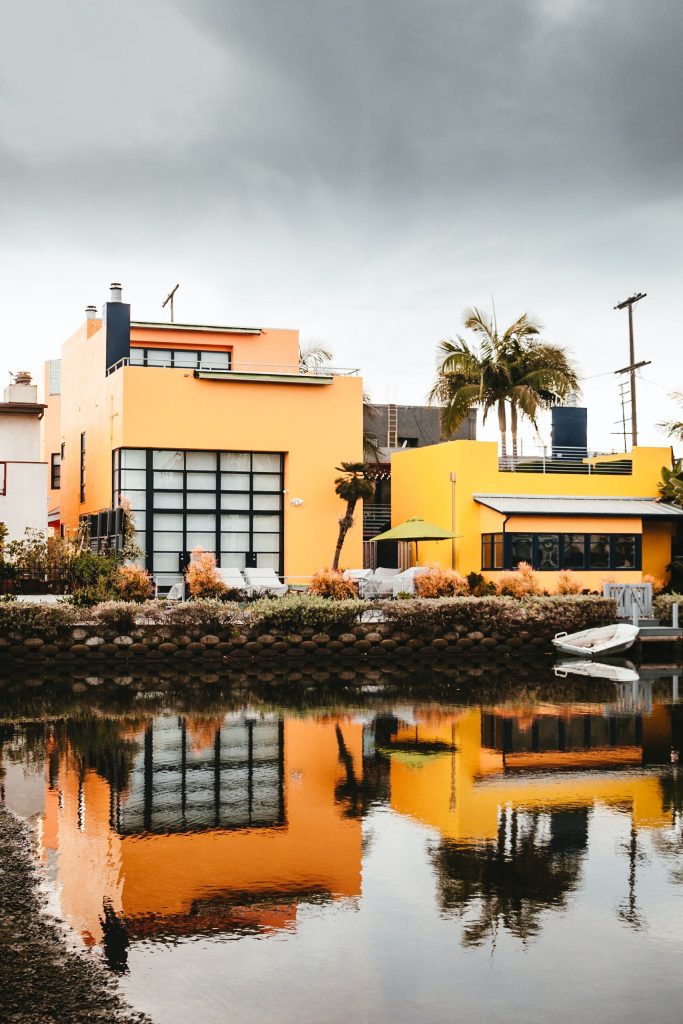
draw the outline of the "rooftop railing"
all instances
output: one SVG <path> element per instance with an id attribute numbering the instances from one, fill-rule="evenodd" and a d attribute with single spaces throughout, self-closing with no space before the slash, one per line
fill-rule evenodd
<path id="1" fill-rule="evenodd" d="M 247 374 L 271 376 L 320 377 L 343 376 L 358 376 L 361 371 L 357 368 L 347 368 L 324 365 L 316 367 L 305 368 L 297 364 L 281 364 L 234 362 L 228 367 L 223 364 L 215 365 L 207 361 L 202 361 L 196 366 L 178 366 L 172 367 L 164 362 L 151 362 L 143 363 L 125 356 L 107 369 L 106 374 L 110 375 L 124 366 L 183 369 L 187 372 L 209 372 L 220 373 L 228 379 L 232 375 Z"/>
<path id="2" fill-rule="evenodd" d="M 516 454 L 505 453 L 499 457 L 499 471 L 506 472 L 552 474 L 614 475 L 632 475 L 632 457 L 627 454 L 612 452 L 600 452 L 581 447 L 539 446 L 527 446 Z"/>

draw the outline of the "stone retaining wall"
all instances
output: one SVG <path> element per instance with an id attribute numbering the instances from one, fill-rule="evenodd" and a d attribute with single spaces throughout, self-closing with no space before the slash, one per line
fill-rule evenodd
<path id="1" fill-rule="evenodd" d="M 21 642 L 0 637 L 0 659 L 41 662 L 47 659 L 70 661 L 83 658 L 94 661 L 105 659 L 133 659 L 142 657 L 187 659 L 192 658 L 222 659 L 228 661 L 311 658 L 347 658 L 380 659 L 389 657 L 426 659 L 436 656 L 526 655 L 548 648 L 549 636 L 533 636 L 523 630 L 515 636 L 486 635 L 460 626 L 442 636 L 412 636 L 381 623 L 355 626 L 351 631 L 334 637 L 307 628 L 296 634 L 226 631 L 221 634 L 204 634 L 198 631 L 179 634 L 166 626 L 138 626 L 125 636 L 88 624 L 76 626 L 64 639 L 45 641 L 39 637 L 29 637 Z"/>

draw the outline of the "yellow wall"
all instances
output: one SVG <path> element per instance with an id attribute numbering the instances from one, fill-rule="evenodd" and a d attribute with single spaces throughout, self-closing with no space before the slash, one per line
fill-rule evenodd
<path id="1" fill-rule="evenodd" d="M 305 577 L 331 564 L 343 505 L 333 491 L 339 462 L 362 460 L 362 380 L 357 377 L 334 377 L 331 384 L 299 384 L 195 379 L 191 370 L 178 368 L 124 367 L 105 377 L 105 338 L 101 320 L 87 321 L 62 347 L 61 435 L 66 444 L 61 493 L 62 520 L 69 536 L 77 529 L 79 515 L 108 508 L 112 499 L 112 450 L 121 446 L 285 452 L 285 573 L 291 577 Z M 133 338 L 162 341 L 169 347 L 209 348 L 220 344 L 233 348 L 235 358 L 254 363 L 256 354 L 267 363 L 296 364 L 298 357 L 298 334 L 293 331 L 266 331 L 254 337 L 131 328 Z M 355 524 L 346 538 L 342 558 L 345 566 L 362 565 L 362 514 L 359 506 Z M 79 492 L 80 432 L 86 431 L 86 501 L 81 504 Z M 302 498 L 302 506 L 291 506 L 291 498 Z"/>
<path id="2" fill-rule="evenodd" d="M 502 754 L 484 749 L 481 744 L 481 710 L 474 709 L 455 714 L 425 713 L 418 716 L 419 737 L 423 742 L 434 740 L 455 744 L 456 752 L 433 755 L 414 768 L 395 754 L 391 755 L 391 802 L 392 808 L 438 830 L 444 838 L 473 843 L 497 838 L 499 808 L 509 805 L 517 809 L 547 809 L 601 804 L 629 809 L 636 827 L 664 827 L 670 824 L 659 779 L 650 773 L 622 772 L 623 764 L 632 762 L 634 748 L 623 751 L 586 752 L 586 773 L 505 776 Z M 539 767 L 546 760 L 549 768 L 558 767 L 556 753 L 535 755 Z M 590 771 L 597 766 L 605 767 L 607 757 L 613 760 L 615 771 Z M 573 753 L 573 768 L 577 767 L 578 755 Z"/>
<path id="3" fill-rule="evenodd" d="M 472 494 L 625 497 L 657 497 L 662 466 L 672 465 L 671 448 L 636 448 L 633 452 L 633 473 L 629 475 L 552 474 L 501 472 L 498 467 L 498 447 L 496 443 L 461 440 L 396 453 L 392 457 L 392 525 L 397 525 L 412 516 L 419 516 L 446 529 L 451 529 L 451 471 L 456 473 L 455 528 L 460 537 L 456 542 L 456 569 L 463 574 L 481 570 L 481 533 L 500 532 L 505 517 L 475 502 Z M 643 572 L 666 578 L 666 565 L 670 560 L 671 524 L 651 523 L 629 518 L 611 520 L 577 517 L 560 520 L 568 526 L 567 532 L 608 532 L 643 533 Z M 557 517 L 518 517 L 510 520 L 505 529 L 542 531 L 565 529 Z M 438 563 L 448 567 L 451 563 L 451 543 L 445 542 L 419 544 L 419 564 Z M 576 573 L 585 587 L 600 590 L 602 580 L 611 575 L 609 570 Z M 613 577 L 624 582 L 639 582 L 642 573 L 620 571 Z M 557 574 L 543 572 L 543 584 L 549 591 L 555 589 Z M 495 580 L 498 573 L 486 572 L 485 577 Z"/>

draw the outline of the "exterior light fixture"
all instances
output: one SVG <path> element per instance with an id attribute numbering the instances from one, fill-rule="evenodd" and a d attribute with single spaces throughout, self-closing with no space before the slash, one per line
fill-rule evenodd
<path id="1" fill-rule="evenodd" d="M 303 505 L 303 499 L 299 498 L 292 498 L 290 502 L 291 505 L 297 507 Z"/>

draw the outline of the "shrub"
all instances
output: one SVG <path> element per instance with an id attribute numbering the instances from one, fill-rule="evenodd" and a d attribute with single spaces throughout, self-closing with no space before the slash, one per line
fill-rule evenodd
<path id="1" fill-rule="evenodd" d="M 74 556 L 64 568 L 64 582 L 71 592 L 75 604 L 87 605 L 109 600 L 114 596 L 113 577 L 120 564 L 119 556 L 108 554 L 99 554 L 85 549 Z"/>
<path id="2" fill-rule="evenodd" d="M 136 565 L 121 565 L 115 571 L 112 578 L 113 587 L 117 597 L 124 601 L 143 602 L 148 600 L 153 596 L 154 590 L 153 582 L 146 570 Z"/>
<path id="3" fill-rule="evenodd" d="M 663 625 L 672 625 L 672 613 L 673 605 L 679 603 L 679 625 L 683 627 L 683 594 L 675 593 L 661 594 L 656 597 L 654 603 L 654 611 L 655 617 L 659 618 Z"/>
<path id="4" fill-rule="evenodd" d="M 120 635 L 128 634 L 135 627 L 137 615 L 140 611 L 139 603 L 120 600 L 101 603 L 94 607 L 91 615 L 92 621 L 97 625 L 114 630 Z"/>
<path id="5" fill-rule="evenodd" d="M 357 599 L 340 601 L 333 601 L 314 595 L 298 595 L 292 594 L 279 598 L 263 598 L 250 605 L 245 614 L 246 621 L 255 630 L 262 632 L 300 633 L 301 629 L 310 628 L 333 635 L 348 631 L 359 622 L 367 604 Z"/>
<path id="6" fill-rule="evenodd" d="M 582 584 L 576 577 L 575 573 L 571 570 L 565 569 L 558 572 L 558 582 L 557 593 L 560 595 L 570 595 L 582 593 Z"/>
<path id="7" fill-rule="evenodd" d="M 0 605 L 0 635 L 12 639 L 21 640 L 31 637 L 38 637 L 48 641 L 58 638 L 67 634 L 76 621 L 77 615 L 75 610 L 71 605 L 64 603 L 53 604 L 33 603 L 14 601 L 2 601 Z"/>
<path id="8" fill-rule="evenodd" d="M 496 593 L 496 587 L 495 583 L 486 580 L 484 576 L 480 573 L 474 572 L 470 572 L 466 578 L 469 589 L 471 595 L 479 597 L 491 596 Z"/>
<path id="9" fill-rule="evenodd" d="M 433 565 L 428 568 L 426 573 L 422 573 L 416 576 L 414 582 L 416 595 L 421 598 L 433 599 L 443 597 L 466 596 L 469 592 L 468 581 L 454 570 Z"/>
<path id="10" fill-rule="evenodd" d="M 653 596 L 656 597 L 664 591 L 666 584 L 664 580 L 651 574 L 644 574 L 642 577 L 642 583 L 651 583 Z"/>
<path id="11" fill-rule="evenodd" d="M 199 598 L 189 602 L 158 602 L 159 610 L 154 616 L 155 621 L 169 626 L 178 632 L 188 633 L 199 630 L 203 634 L 219 634 L 231 628 L 241 611 L 238 604 L 215 598 Z"/>
<path id="12" fill-rule="evenodd" d="M 529 597 L 520 601 L 509 597 L 419 599 L 403 602 L 387 601 L 377 604 L 386 623 L 396 629 L 415 635 L 440 636 L 449 632 L 479 632 L 487 636 L 505 640 L 527 632 L 529 636 L 550 639 L 561 630 L 572 632 L 613 622 L 616 616 L 616 602 L 604 598 L 579 595 L 562 597 Z"/>
<path id="13" fill-rule="evenodd" d="M 220 579 L 216 571 L 215 556 L 198 546 L 192 551 L 192 560 L 186 570 L 185 577 L 188 590 L 192 598 L 216 598 L 225 595 L 227 589 L 225 585 Z"/>
<path id="14" fill-rule="evenodd" d="M 353 581 L 344 579 L 342 573 L 337 570 L 319 570 L 313 577 L 310 587 L 310 593 L 318 597 L 337 600 L 346 600 L 358 598 L 358 585 Z"/>
<path id="15" fill-rule="evenodd" d="M 498 580 L 496 588 L 497 594 L 503 596 L 509 596 L 519 598 L 541 594 L 541 587 L 538 573 L 534 571 L 530 564 L 522 561 L 515 570 L 502 572 Z"/>

